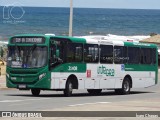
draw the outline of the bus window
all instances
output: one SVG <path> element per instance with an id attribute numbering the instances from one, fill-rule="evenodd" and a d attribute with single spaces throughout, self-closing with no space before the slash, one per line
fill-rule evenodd
<path id="1" fill-rule="evenodd" d="M 34 46 L 36 47 L 30 46 L 9 46 L 8 49 L 8 56 L 7 65 L 14 68 L 37 68 L 44 67 L 47 63 L 47 47 L 45 46 Z"/>
<path id="2" fill-rule="evenodd" d="M 114 63 L 116 64 L 120 64 L 127 63 L 127 57 L 128 59 L 127 54 L 127 47 L 121 46 L 115 46 L 114 49 Z"/>
<path id="3" fill-rule="evenodd" d="M 99 60 L 99 56 L 98 45 L 92 44 L 85 44 L 84 47 L 84 61 L 88 63 L 97 63 Z"/>
<path id="4" fill-rule="evenodd" d="M 66 62 L 82 62 L 83 58 L 83 52 L 82 54 L 83 50 L 82 52 L 83 45 L 79 43 L 68 43 L 67 48 L 67 54 L 66 58 L 67 56 Z"/>
<path id="5" fill-rule="evenodd" d="M 152 64 L 156 64 L 156 49 L 154 47 L 152 50 Z"/>
<path id="6" fill-rule="evenodd" d="M 148 48 L 141 48 L 141 64 L 151 64 L 152 62 L 152 49 Z"/>
<path id="7" fill-rule="evenodd" d="M 54 46 L 50 46 L 50 56 L 51 62 L 54 62 L 56 51 L 56 47 Z"/>
<path id="8" fill-rule="evenodd" d="M 128 63 L 131 64 L 139 64 L 140 62 L 140 56 L 139 51 L 140 53 L 140 48 L 136 47 L 128 47 Z"/>
<path id="9" fill-rule="evenodd" d="M 66 62 L 66 58 L 65 60 L 66 56 L 66 47 L 64 46 L 68 43 L 64 40 L 64 41 L 61 40 L 51 39 L 50 48 L 50 65 L 51 69 L 58 65 Z M 58 55 L 57 53 L 58 50 Z"/>
<path id="10" fill-rule="evenodd" d="M 113 46 L 111 45 L 100 45 L 100 62 L 103 63 L 113 63 Z"/>

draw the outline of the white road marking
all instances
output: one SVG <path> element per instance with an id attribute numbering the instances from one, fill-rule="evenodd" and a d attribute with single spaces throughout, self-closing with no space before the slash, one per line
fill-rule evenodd
<path id="1" fill-rule="evenodd" d="M 30 101 L 43 100 L 50 99 L 52 98 L 41 98 L 39 99 L 30 99 L 18 100 L 4 100 L 0 101 L 0 103 L 4 103 L 13 102 L 17 102 Z"/>
<path id="2" fill-rule="evenodd" d="M 93 103 L 86 103 L 80 104 L 68 105 L 68 106 L 72 107 L 77 106 L 90 105 L 99 104 L 103 104 L 110 103 L 112 102 L 97 102 Z"/>
<path id="3" fill-rule="evenodd" d="M 7 106 L 16 106 L 19 105 L 17 106 L 22 105 L 26 105 L 31 103 L 14 103 Z"/>
<path id="4" fill-rule="evenodd" d="M 4 101 L 0 101 L 1 102 L 3 103 L 8 102 L 20 102 L 24 100 L 2 100 Z"/>
<path id="5" fill-rule="evenodd" d="M 38 99 L 27 99 L 24 101 L 33 100 L 41 100 L 52 99 L 50 98 L 40 98 Z"/>

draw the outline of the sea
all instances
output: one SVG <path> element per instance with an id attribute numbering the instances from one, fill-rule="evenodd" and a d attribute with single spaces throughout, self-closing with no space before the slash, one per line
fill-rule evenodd
<path id="1" fill-rule="evenodd" d="M 160 33 L 160 10 L 137 9 L 121 9 L 89 8 L 74 8 L 73 13 L 73 36 L 96 35 L 105 35 L 109 34 L 118 35 L 148 35 L 152 33 Z M 27 7 L 17 6 L 19 7 L 11 6 L 0 6 L 0 40 L 6 40 L 10 37 L 14 35 L 21 34 L 32 34 L 36 33 L 41 34 L 52 33 L 52 34 L 65 36 L 68 35 L 69 23 L 69 17 L 70 9 L 68 8 L 43 7 Z"/>

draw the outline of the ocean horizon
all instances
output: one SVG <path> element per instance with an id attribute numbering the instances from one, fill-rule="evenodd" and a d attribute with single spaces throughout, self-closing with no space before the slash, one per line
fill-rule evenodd
<path id="1" fill-rule="evenodd" d="M 160 9 L 155 9 L 151 8 L 145 9 L 147 8 L 105 8 L 101 7 L 103 8 L 95 7 L 90 8 L 92 7 L 73 7 L 73 9 L 117 9 L 130 10 L 160 10 Z M 27 8 L 63 8 L 61 9 L 65 8 L 70 9 L 70 7 L 57 7 L 43 6 L 22 6 L 20 7 Z M 1 5 L 0 5 L 0 7 L 3 7 L 1 8 L 6 7 Z M 16 6 L 9 6 L 12 7 L 18 7 Z"/>
<path id="2" fill-rule="evenodd" d="M 108 34 L 121 35 L 148 35 L 151 33 L 155 33 L 160 34 L 160 9 L 127 9 L 105 8 L 74 8 L 73 23 L 73 36 L 90 35 L 90 34 L 97 35 L 104 35 Z M 7 39 L 12 36 L 18 34 L 39 34 L 52 33 L 58 35 L 64 35 L 64 36 L 68 35 L 69 19 L 69 8 L 53 7 L 15 7 L 11 6 L 7 7 L 1 6 L 0 9 L 0 23 L 0 39 Z"/>

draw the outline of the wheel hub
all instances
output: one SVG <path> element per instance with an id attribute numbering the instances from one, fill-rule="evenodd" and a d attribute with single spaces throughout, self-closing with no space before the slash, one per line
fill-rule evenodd
<path id="1" fill-rule="evenodd" d="M 72 92 L 72 84 L 70 82 L 69 87 L 69 91 Z"/>
<path id="2" fill-rule="evenodd" d="M 124 84 L 124 89 L 126 92 L 129 91 L 129 83 L 126 81 Z"/>

